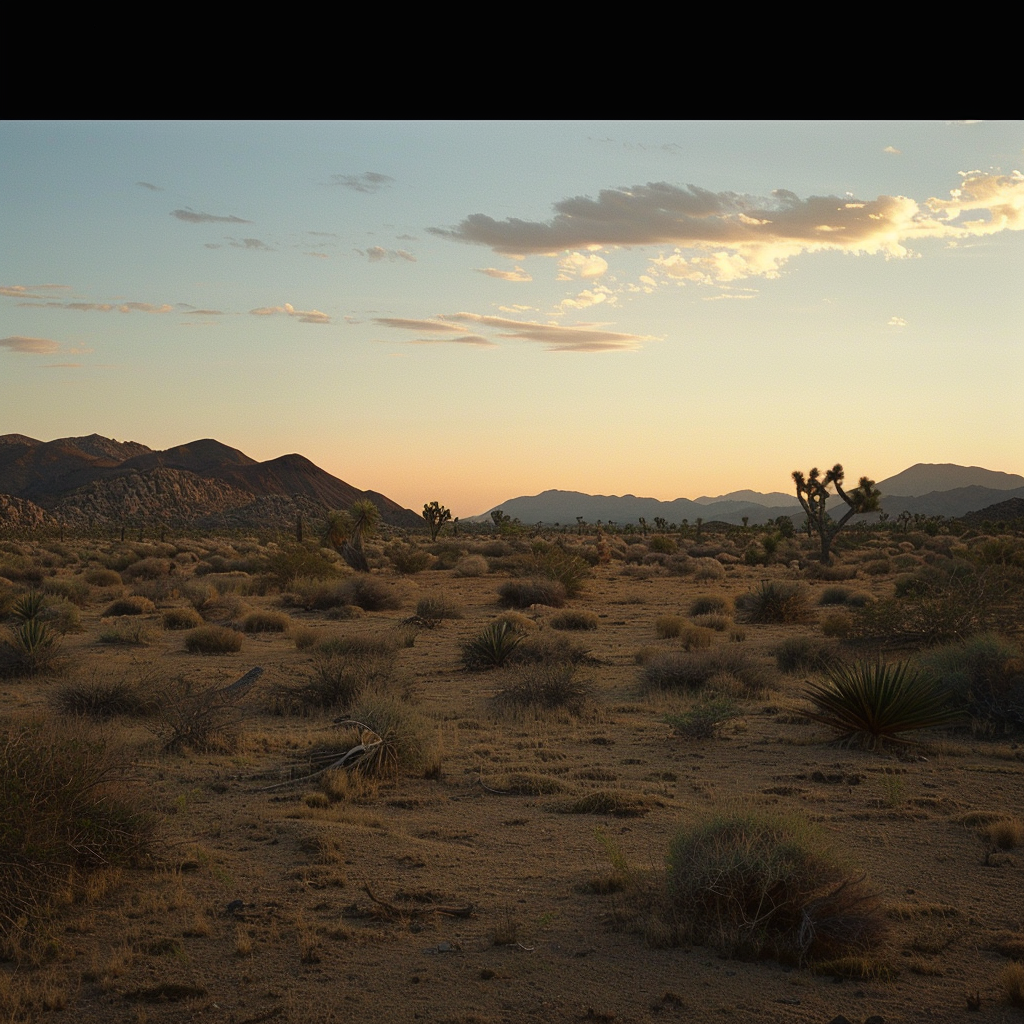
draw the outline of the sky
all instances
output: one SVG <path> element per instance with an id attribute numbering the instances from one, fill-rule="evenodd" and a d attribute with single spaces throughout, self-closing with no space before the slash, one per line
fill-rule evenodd
<path id="1" fill-rule="evenodd" d="M 160 449 L 210 436 L 261 461 L 296 451 L 357 488 L 376 490 L 417 511 L 434 499 L 464 518 L 547 488 L 671 498 L 790 490 L 792 470 L 843 463 L 848 479 L 884 479 L 917 463 L 953 463 L 1024 473 L 1024 123 L 1020 121 L 646 121 L 0 122 L 0 431 L 44 440 L 95 433 Z"/>

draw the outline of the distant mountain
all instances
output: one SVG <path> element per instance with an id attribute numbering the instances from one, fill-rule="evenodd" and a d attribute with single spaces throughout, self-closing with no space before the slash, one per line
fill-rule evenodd
<path id="1" fill-rule="evenodd" d="M 299 454 L 287 455 L 262 463 L 214 439 L 202 439 L 158 452 L 136 442 L 119 442 L 99 435 L 42 442 L 20 434 L 0 435 L 0 494 L 31 503 L 68 524 L 104 523 L 146 518 L 168 523 L 184 522 L 199 526 L 272 527 L 292 526 L 300 513 L 311 523 L 331 509 L 347 508 L 356 500 L 369 497 L 380 510 L 382 520 L 389 525 L 413 527 L 423 524 L 420 516 L 376 491 L 362 491 L 327 473 Z M 30 513 L 25 506 L 9 502 L 0 508 L 0 521 L 25 520 Z"/>
<path id="2" fill-rule="evenodd" d="M 695 522 L 699 516 L 704 522 L 719 521 L 739 525 L 745 517 L 750 525 L 761 525 L 782 515 L 803 518 L 796 496 L 780 492 L 763 493 L 742 489 L 719 497 L 681 498 L 670 501 L 626 495 L 622 496 L 592 495 L 576 491 L 548 490 L 536 495 L 515 497 L 493 507 L 524 523 L 574 524 L 578 516 L 588 523 L 636 524 L 641 516 L 652 526 L 656 516 L 670 523 Z M 919 464 L 877 484 L 883 495 L 880 508 L 894 517 L 904 512 L 957 517 L 1013 497 L 1024 497 L 1024 477 L 975 467 Z M 466 522 L 488 521 L 491 510 Z M 876 512 L 860 517 L 867 521 L 878 518 Z M 828 507 L 842 507 L 838 497 Z"/>
<path id="3" fill-rule="evenodd" d="M 971 487 L 980 487 L 995 490 L 1008 490 L 1024 487 L 1024 476 L 994 471 L 978 467 L 965 467 L 952 464 L 917 464 L 876 484 L 884 495 L 923 496 L 931 493 Z"/>

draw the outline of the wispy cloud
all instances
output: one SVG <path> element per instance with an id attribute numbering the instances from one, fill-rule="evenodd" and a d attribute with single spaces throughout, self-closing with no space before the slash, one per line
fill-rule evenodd
<path id="1" fill-rule="evenodd" d="M 497 279 L 514 282 L 529 282 L 533 280 L 532 276 L 520 267 L 516 266 L 513 270 L 503 270 L 496 268 L 476 268 L 478 272 Z"/>
<path id="2" fill-rule="evenodd" d="M 149 190 L 154 191 L 163 191 L 163 188 L 154 184 L 148 182 L 142 181 L 137 181 L 135 184 L 139 187 Z"/>
<path id="3" fill-rule="evenodd" d="M 422 345 L 459 344 L 489 348 L 498 347 L 497 343 L 480 335 L 466 334 L 444 338 L 440 337 L 413 339 L 407 344 Z"/>
<path id="4" fill-rule="evenodd" d="M 227 216 L 220 216 L 203 212 L 198 212 L 186 209 L 171 210 L 171 216 L 188 223 L 230 223 L 247 224 L 252 222 L 233 215 Z"/>
<path id="5" fill-rule="evenodd" d="M 390 261 L 397 259 L 401 259 L 410 262 L 416 262 L 416 257 L 404 249 L 390 250 L 380 246 L 374 246 L 364 250 L 355 250 L 358 254 L 366 257 L 372 263 L 380 262 L 385 260 Z"/>
<path id="6" fill-rule="evenodd" d="M 600 352 L 638 349 L 644 341 L 657 340 L 652 337 L 609 331 L 601 324 L 554 325 L 465 312 L 438 316 L 440 321 L 458 323 L 470 323 L 482 327 L 495 328 L 498 337 L 542 343 L 547 351 L 570 352 Z"/>
<path id="7" fill-rule="evenodd" d="M 469 329 L 456 324 L 444 323 L 437 319 L 386 318 L 372 318 L 372 322 L 387 327 L 420 332 L 443 332 L 450 333 L 454 331 L 465 332 Z"/>
<path id="8" fill-rule="evenodd" d="M 881 195 L 871 201 L 825 195 L 801 198 L 789 190 L 776 190 L 769 198 L 711 191 L 692 185 L 680 187 L 662 182 L 601 191 L 597 198 L 578 196 L 557 202 L 550 221 L 534 222 L 513 218 L 499 221 L 483 214 L 472 214 L 452 229 L 429 228 L 436 235 L 488 247 L 508 255 L 574 253 L 586 262 L 580 251 L 601 247 L 674 246 L 673 252 L 651 259 L 651 275 L 682 281 L 727 282 L 752 276 L 777 277 L 782 266 L 797 254 L 830 251 L 900 257 L 911 255 L 908 245 L 927 238 L 958 239 L 1024 228 L 1024 175 L 962 171 L 960 187 L 951 190 L 949 199 L 930 198 L 921 202 L 902 196 Z M 961 217 L 970 211 L 981 214 L 975 221 Z"/>
<path id="9" fill-rule="evenodd" d="M 54 284 L 43 284 L 30 286 L 17 285 L 9 286 L 0 286 L 0 296 L 10 297 L 22 299 L 46 299 L 55 291 L 69 291 L 71 286 Z"/>
<path id="10" fill-rule="evenodd" d="M 133 302 L 114 303 L 70 302 L 66 303 L 48 302 L 42 304 L 49 308 L 59 308 L 67 310 L 105 312 L 116 312 L 125 314 L 137 312 L 151 314 L 164 314 L 173 312 L 174 308 L 171 304 L 156 305 L 149 303 L 131 301 Z"/>
<path id="11" fill-rule="evenodd" d="M 273 251 L 272 247 L 257 238 L 248 238 L 238 239 L 230 238 L 228 243 L 233 247 L 251 250 Z"/>
<path id="12" fill-rule="evenodd" d="M 15 335 L 0 339 L 0 346 L 14 352 L 36 354 L 53 354 L 60 349 L 60 344 L 53 340 L 26 336 Z"/>
<path id="13" fill-rule="evenodd" d="M 374 193 L 390 185 L 396 180 L 387 175 L 376 172 L 368 171 L 358 175 L 348 175 L 336 174 L 331 176 L 331 184 L 348 188 L 352 190 L 364 193 Z"/>
<path id="14" fill-rule="evenodd" d="M 904 327 L 908 325 L 908 321 L 902 317 L 896 316 L 892 316 L 887 322 L 887 326 Z"/>
<path id="15" fill-rule="evenodd" d="M 257 308 L 250 311 L 252 315 L 261 316 L 285 315 L 298 319 L 301 323 L 320 324 L 331 324 L 331 316 L 315 309 L 311 310 L 299 310 L 289 303 L 283 305 Z"/>

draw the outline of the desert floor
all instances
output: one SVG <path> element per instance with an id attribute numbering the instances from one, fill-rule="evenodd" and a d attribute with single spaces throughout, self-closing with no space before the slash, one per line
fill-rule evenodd
<path id="1" fill-rule="evenodd" d="M 999 974 L 1024 947 L 1024 853 L 992 849 L 976 827 L 985 814 L 1024 817 L 1024 752 L 1007 738 L 977 738 L 967 731 L 928 736 L 918 749 L 875 751 L 835 746 L 826 730 L 800 717 L 807 673 L 780 674 L 771 690 L 740 702 L 741 714 L 708 741 L 682 738 L 663 719 L 691 705 L 690 696 L 644 691 L 638 676 L 637 651 L 680 643 L 656 636 L 655 621 L 712 592 L 734 598 L 766 579 L 801 580 L 815 609 L 807 622 L 790 625 L 732 625 L 714 634 L 713 645 L 735 645 L 772 665 L 774 647 L 789 635 L 822 636 L 815 599 L 825 585 L 788 566 L 727 565 L 718 581 L 613 560 L 597 566 L 572 607 L 597 613 L 598 629 L 564 634 L 591 653 L 577 673 L 591 688 L 584 710 L 504 710 L 493 701 L 510 670 L 466 671 L 459 648 L 497 615 L 502 571 L 461 578 L 447 568 L 403 576 L 381 566 L 372 575 L 401 596 L 402 607 L 345 620 L 280 604 L 280 594 L 248 595 L 240 575 L 220 577 L 229 619 L 240 620 L 249 609 L 285 610 L 289 631 L 244 634 L 241 652 L 214 656 L 186 653 L 185 632 L 162 629 L 162 612 L 187 604 L 180 585 L 195 565 L 179 557 L 170 578 L 145 582 L 156 604 L 135 643 L 98 643 L 109 601 L 134 586 L 95 588 L 81 608 L 81 630 L 63 637 L 63 667 L 53 676 L 0 680 L 0 709 L 7 727 L 37 714 L 56 721 L 53 694 L 69 680 L 121 678 L 153 687 L 226 685 L 256 665 L 266 670 L 240 707 L 240 734 L 234 750 L 169 752 L 160 720 L 127 718 L 79 725 L 125 746 L 130 784 L 141 788 L 159 823 L 150 863 L 103 873 L 59 915 L 49 952 L 0 965 L 7 1018 L 94 1021 L 450 1021 L 455 1022 L 713 1020 L 828 1022 L 840 1014 L 852 1022 L 960 1021 L 977 992 L 987 1022 L 1020 1020 L 1022 1012 L 1003 1001 Z M 661 900 L 667 851 L 679 825 L 703 810 L 736 804 L 795 811 L 812 819 L 871 880 L 888 912 L 889 938 L 864 956 L 868 977 L 843 977 L 770 961 L 729 960 L 707 946 L 667 946 L 655 920 L 644 924 L 643 900 Z M 379 636 L 403 626 L 421 598 L 442 593 L 464 614 L 416 631 L 413 645 L 398 650 L 396 676 L 441 746 L 440 770 L 376 782 L 290 781 L 305 753 L 340 736 L 335 712 L 299 716 L 270 713 L 279 688 L 299 685 L 310 674 L 311 648 L 297 649 L 295 636 Z M 878 595 L 892 590 L 893 575 L 855 576 L 849 587 Z M 574 800 L 600 792 L 613 813 L 572 813 Z M 526 609 L 536 635 L 553 634 L 550 607 Z M 47 576 L 72 576 L 86 568 L 51 555 Z M 93 541 L 97 558 L 121 545 Z"/>

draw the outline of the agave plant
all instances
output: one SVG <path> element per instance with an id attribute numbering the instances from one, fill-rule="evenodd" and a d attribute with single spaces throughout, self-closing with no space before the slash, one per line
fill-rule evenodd
<path id="1" fill-rule="evenodd" d="M 485 669 L 503 666 L 513 651 L 523 641 L 523 635 L 506 621 L 499 620 L 490 624 L 478 636 L 462 644 L 462 654 L 463 662 L 468 669 L 473 670 Z"/>
<path id="2" fill-rule="evenodd" d="M 884 663 L 879 661 L 833 666 L 827 669 L 827 682 L 809 685 L 804 694 L 814 706 L 814 711 L 804 711 L 805 716 L 838 731 L 841 741 L 861 743 L 874 749 L 888 742 L 911 742 L 903 734 L 921 729 L 951 725 L 960 719 L 961 713 L 950 701 L 948 694 L 939 688 L 932 677 L 914 670 L 905 662 Z"/>

